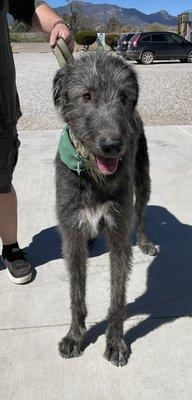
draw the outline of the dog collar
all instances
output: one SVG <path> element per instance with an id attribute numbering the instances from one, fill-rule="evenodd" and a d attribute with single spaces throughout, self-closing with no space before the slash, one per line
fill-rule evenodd
<path id="1" fill-rule="evenodd" d="M 74 171 L 76 171 L 79 176 L 81 172 L 87 170 L 88 168 L 88 161 L 86 157 L 82 156 L 82 153 L 84 149 L 84 147 L 78 143 L 71 132 L 69 127 L 68 124 L 65 124 L 63 131 L 60 138 L 59 144 L 59 148 L 58 148 L 61 161 L 69 168 Z"/>

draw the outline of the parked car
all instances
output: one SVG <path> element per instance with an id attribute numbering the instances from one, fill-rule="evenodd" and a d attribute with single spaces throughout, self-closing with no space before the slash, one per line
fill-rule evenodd
<path id="1" fill-rule="evenodd" d="M 135 60 L 140 63 L 147 64 L 151 64 L 154 60 L 158 60 L 162 59 L 167 60 L 174 60 L 178 59 L 182 62 L 192 62 L 192 43 L 177 34 L 169 32 L 144 32 L 140 33 L 137 33 L 130 39 L 126 53 L 126 58 Z"/>
<path id="2" fill-rule="evenodd" d="M 130 39 L 134 36 L 134 33 L 126 33 L 122 35 L 121 36 L 118 40 L 117 42 L 117 46 L 116 50 L 117 54 L 122 56 L 124 57 L 126 53 L 128 47 L 128 43 Z"/>

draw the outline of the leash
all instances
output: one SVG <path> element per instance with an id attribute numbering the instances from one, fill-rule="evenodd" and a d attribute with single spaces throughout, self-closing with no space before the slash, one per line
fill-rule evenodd
<path id="1" fill-rule="evenodd" d="M 66 63 L 72 63 L 74 60 L 74 58 L 71 52 L 67 46 L 63 38 L 59 38 L 56 43 L 56 44 L 52 50 L 57 60 L 59 65 L 61 68 L 64 67 Z"/>
<path id="2" fill-rule="evenodd" d="M 89 171 L 94 179 L 98 182 L 100 182 L 104 180 L 102 176 L 98 172 L 98 170 L 92 165 L 94 165 L 90 160 L 90 156 L 83 145 L 78 141 L 69 128 L 68 124 L 65 124 L 63 131 L 60 138 L 59 144 L 59 148 L 58 148 L 61 161 L 70 169 L 77 172 L 80 177 L 81 172 L 85 171 Z M 60 67 L 62 68 L 68 63 L 73 63 L 74 58 L 71 52 L 68 48 L 63 38 L 59 38 L 57 41 L 55 46 L 52 51 L 56 58 Z"/>
<path id="3" fill-rule="evenodd" d="M 59 149 L 60 159 L 71 169 L 75 171 L 80 175 L 81 172 L 87 170 L 88 164 L 87 159 L 87 155 L 84 146 L 80 144 L 70 130 L 68 124 L 65 124 L 63 131 L 60 138 L 59 145 Z M 72 54 L 66 44 L 63 38 L 59 38 L 56 43 L 55 47 L 52 50 L 57 60 L 60 67 L 62 68 L 68 63 L 73 63 L 74 59 Z"/>

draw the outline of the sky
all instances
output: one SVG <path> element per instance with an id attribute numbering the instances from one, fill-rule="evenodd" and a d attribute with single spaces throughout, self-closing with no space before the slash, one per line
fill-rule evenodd
<path id="1" fill-rule="evenodd" d="M 192 1 L 190 0 L 154 0 L 86 0 L 89 2 L 96 4 L 101 4 L 105 3 L 115 5 L 113 4 L 126 8 L 135 8 L 147 14 L 148 14 L 162 10 L 166 10 L 167 11 L 172 15 L 177 15 L 183 11 L 187 10 L 192 9 Z M 64 0 L 47 0 L 48 4 L 54 7 L 57 7 L 66 5 L 66 1 Z"/>

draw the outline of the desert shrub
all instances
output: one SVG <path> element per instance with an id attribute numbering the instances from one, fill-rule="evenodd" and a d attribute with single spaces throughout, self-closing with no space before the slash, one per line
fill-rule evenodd
<path id="1" fill-rule="evenodd" d="M 26 32 L 28 31 L 28 27 L 27 24 L 23 23 L 25 22 L 15 20 L 14 21 L 11 25 L 11 31 L 17 33 Z"/>

